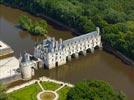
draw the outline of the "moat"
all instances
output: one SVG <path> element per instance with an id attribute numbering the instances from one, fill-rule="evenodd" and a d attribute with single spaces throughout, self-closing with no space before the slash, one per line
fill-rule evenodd
<path id="1" fill-rule="evenodd" d="M 72 59 L 72 61 L 67 63 L 67 64 L 56 68 L 51 70 L 43 69 L 38 70 L 38 72 L 36 72 L 36 74 L 35 78 L 43 75 L 54 79 L 61 80 L 66 82 L 75 83 L 78 81 L 86 79 L 94 79 L 105 80 L 109 82 L 116 88 L 123 91 L 127 94 L 129 100 L 133 100 L 134 96 L 134 68 L 133 66 L 129 66 L 125 64 L 119 59 L 112 55 L 104 51 L 102 51 L 96 50 L 94 54 L 89 54 L 86 56 L 82 56 L 81 55 L 79 59 Z M 35 43 L 45 38 L 46 37 L 38 37 L 32 36 L 27 32 L 21 30 L 16 27 L 17 22 L 19 18 L 19 16 L 24 15 L 26 15 L 33 19 L 39 20 L 41 18 L 37 17 L 34 17 L 31 15 L 23 11 L 11 8 L 0 5 L 0 40 L 2 40 L 6 42 L 13 48 L 15 52 L 15 56 L 18 57 L 22 52 L 27 51 L 32 53 L 33 49 Z M 48 20 L 49 27 L 48 31 L 49 31 L 48 35 L 51 36 L 56 37 L 56 39 L 57 39 L 61 38 L 66 39 L 70 38 L 74 36 L 74 34 L 66 29 L 53 23 L 49 21 Z"/>

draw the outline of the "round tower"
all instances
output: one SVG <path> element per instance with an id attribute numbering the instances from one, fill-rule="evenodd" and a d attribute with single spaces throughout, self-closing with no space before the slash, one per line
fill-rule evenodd
<path id="1" fill-rule="evenodd" d="M 24 80 L 28 80 L 31 79 L 34 74 L 34 71 L 32 67 L 33 67 L 33 64 L 31 60 L 30 59 L 30 55 L 29 54 L 25 52 L 23 56 L 24 57 L 20 57 L 22 58 L 20 62 L 20 68 L 22 76 L 22 77 Z"/>
<path id="2" fill-rule="evenodd" d="M 28 80 L 32 78 L 32 74 L 34 73 L 30 65 L 29 67 L 27 64 L 23 64 L 22 62 L 21 67 L 22 78 L 25 80 Z"/>
<path id="3" fill-rule="evenodd" d="M 96 30 L 99 36 L 100 33 L 100 28 L 98 27 L 96 27 Z"/>

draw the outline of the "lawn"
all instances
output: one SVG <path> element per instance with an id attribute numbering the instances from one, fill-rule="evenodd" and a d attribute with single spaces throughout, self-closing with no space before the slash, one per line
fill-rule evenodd
<path id="1" fill-rule="evenodd" d="M 9 94 L 9 97 L 11 97 L 11 100 L 37 100 L 36 97 L 37 95 L 41 90 L 38 84 L 33 84 L 31 85 L 26 87 L 22 89 L 20 89 Z"/>
<path id="2" fill-rule="evenodd" d="M 71 88 L 66 86 L 64 87 L 56 93 L 60 94 L 59 95 L 59 100 L 66 100 L 67 94 L 70 89 Z"/>
<path id="3" fill-rule="evenodd" d="M 38 93 L 42 91 L 38 84 L 36 83 L 37 84 L 33 84 L 29 86 L 23 88 L 8 94 L 11 100 L 38 100 L 36 98 Z M 62 86 L 62 85 L 51 82 L 40 82 L 42 86 L 45 90 L 53 90 L 53 91 L 57 89 L 61 86 Z M 59 95 L 59 100 L 66 100 L 67 94 L 70 88 L 71 87 L 65 86 L 58 91 L 57 92 Z"/>
<path id="4" fill-rule="evenodd" d="M 62 85 L 51 82 L 40 82 L 44 89 L 47 90 L 55 90 L 57 89 Z"/>

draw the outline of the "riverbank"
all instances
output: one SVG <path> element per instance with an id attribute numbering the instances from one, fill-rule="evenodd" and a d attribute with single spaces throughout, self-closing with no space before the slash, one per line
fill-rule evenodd
<path id="1" fill-rule="evenodd" d="M 116 50 L 110 46 L 105 44 L 104 46 L 103 44 L 103 47 L 105 51 L 110 53 L 114 55 L 118 58 L 125 63 L 125 64 L 134 66 L 134 61 L 131 59 L 127 57 L 120 52 Z"/>
<path id="2" fill-rule="evenodd" d="M 65 8 L 61 6 L 59 7 L 55 6 L 58 4 L 56 3 L 63 4 L 61 3 L 66 4 L 66 1 L 65 3 L 58 1 L 53 4 L 53 2 L 42 1 L 45 3 L 35 1 L 31 2 L 27 1 L 18 2 L 14 0 L 10 2 L 6 1 L 3 0 L 1 3 L 14 7 L 18 8 L 31 13 L 35 15 L 41 15 L 45 16 L 45 15 L 57 20 L 58 21 L 63 23 L 70 27 L 73 27 L 77 32 L 75 34 L 79 31 L 79 32 L 84 33 L 91 32 L 89 31 L 93 30 L 93 25 L 95 29 L 95 24 L 97 27 L 99 23 L 100 24 L 101 24 L 100 21 L 97 25 L 96 23 L 100 20 L 97 18 L 97 20 L 95 15 L 93 18 L 89 15 L 84 16 L 78 13 L 78 16 L 75 12 L 78 10 L 75 7 L 76 6 L 82 8 L 79 4 L 77 5 L 73 5 L 73 4 L 71 1 L 70 4 L 72 3 L 72 5 L 68 6 L 65 7 Z M 132 34 L 126 35 L 124 34 L 130 31 L 132 30 L 127 30 L 126 26 L 129 26 L 127 25 L 121 24 L 117 23 L 117 25 L 115 24 L 114 23 L 112 27 L 108 22 L 109 22 L 109 19 L 105 20 L 107 24 L 106 26 L 110 29 L 112 29 L 113 26 L 119 28 L 117 27 L 121 27 L 126 30 L 120 30 L 120 28 L 116 30 L 115 28 L 114 31 L 108 31 L 106 27 L 103 27 L 105 32 L 107 32 L 106 34 L 103 34 L 105 41 L 109 41 L 113 46 L 115 48 L 122 52 L 126 52 L 124 54 L 129 57 L 133 59 L 133 51 L 132 53 L 133 48 L 133 43 L 131 41 L 133 35 Z M 132 49 L 129 49 L 129 46 L 126 44 L 123 44 L 122 41 L 120 41 L 120 37 L 119 35 L 120 31 L 124 37 L 123 40 L 123 41 L 127 41 L 132 48 Z M 112 44 L 114 44 L 111 38 L 114 38 L 115 44 L 116 44 L 120 45 L 118 47 Z M 65 9 L 69 9 L 70 7 L 74 7 L 74 9 L 72 12 Z M 118 35 L 116 40 L 114 37 L 116 35 Z M 107 33 L 110 33 L 114 35 L 110 35 L 110 38 L 109 35 Z M 95 5 L 94 5 L 97 9 L 99 7 Z M 90 21 L 90 16 L 91 18 L 91 24 Z M 109 11 L 110 11 L 110 9 L 106 9 Z M 99 25 L 101 27 L 104 25 Z M 124 46 L 121 46 L 122 43 Z M 104 14 L 104 15 L 108 15 L 106 14 L 108 13 Z M 116 19 L 115 17 L 113 20 Z M 86 18 L 89 17 L 89 19 Z M 69 3 L 69 1 L 67 2 Z M 107 3 L 109 3 L 108 1 Z M 104 13 L 103 11 L 102 13 Z M 119 11 L 118 13 L 120 13 Z M 104 16 L 106 17 L 108 16 Z M 95 20 L 94 18 L 95 16 Z"/>
<path id="3" fill-rule="evenodd" d="M 58 26 L 63 27 L 68 30 L 69 30 L 76 35 L 80 35 L 83 33 L 80 33 L 76 30 L 75 29 L 68 26 L 63 23 L 56 20 L 48 16 L 42 14 L 29 11 L 26 10 L 17 6 L 10 5 L 10 4 L 5 3 L 1 5 L 5 5 L 5 6 L 13 8 L 23 10 L 21 11 L 27 12 L 36 17 L 42 17 L 40 18 L 45 19 L 51 23 L 57 24 Z"/>
<path id="4" fill-rule="evenodd" d="M 113 55 L 104 51 L 104 50 L 101 51 L 96 49 L 94 54 L 87 54 L 87 56 L 83 56 L 81 55 L 79 59 L 72 59 L 72 62 L 68 62 L 68 63 L 64 65 L 51 70 L 48 70 L 43 68 L 37 71 L 36 71 L 34 79 L 38 79 L 39 77 L 44 76 L 57 80 L 59 80 L 65 82 L 69 82 L 73 84 L 74 84 L 82 80 L 89 80 L 94 79 L 101 80 L 105 80 L 111 83 L 116 89 L 124 91 L 127 95 L 129 100 L 133 100 L 134 80 L 134 67 L 128 65 L 123 63 L 122 61 Z M 1 15 L 1 21 L 2 31 L 0 35 L 0 38 L 8 43 L 15 51 L 15 55 L 18 56 L 21 54 L 19 53 L 25 51 L 32 53 L 33 51 L 32 49 L 34 45 L 35 39 L 35 38 L 39 38 L 40 40 L 40 37 L 34 37 L 28 33 L 24 31 L 18 31 L 18 29 L 14 26 L 17 24 L 18 18 L 22 15 L 26 15 L 33 19 L 34 20 L 40 20 L 40 17 L 35 17 L 28 13 L 18 9 L 14 9 L 10 7 L 7 7 L 3 5 L 1 5 L 1 12 L 0 17 Z M 65 40 L 66 39 L 74 37 L 71 34 L 73 33 L 68 30 L 53 23 L 48 23 L 49 27 L 49 31 L 48 35 L 51 36 L 56 37 L 57 40 L 61 37 Z M 13 83 L 12 86 L 18 83 Z M 121 80 L 120 81 L 120 82 L 117 81 Z M 119 84 L 122 83 L 124 84 Z"/>
<path id="5" fill-rule="evenodd" d="M 70 30 L 73 34 L 74 32 L 74 35 L 80 35 L 83 33 L 80 33 L 76 30 L 75 29 L 68 26 L 50 17 L 39 13 L 36 13 L 28 11 L 22 8 L 17 7 L 19 6 L 14 7 L 16 6 L 12 6 L 8 4 L 3 4 L 6 6 L 19 9 L 30 13 L 31 14 L 37 17 L 42 17 L 40 18 L 46 19 L 52 23 L 53 23 L 65 28 L 66 29 Z M 109 46 L 104 44 L 103 46 L 105 51 L 109 53 L 112 53 L 113 54 L 124 62 L 125 64 L 130 65 L 134 65 L 134 61 L 126 56 L 124 55 L 120 52 Z"/>

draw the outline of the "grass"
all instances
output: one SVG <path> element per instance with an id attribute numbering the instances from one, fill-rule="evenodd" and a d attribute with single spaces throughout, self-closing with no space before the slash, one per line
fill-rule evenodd
<path id="1" fill-rule="evenodd" d="M 41 84 L 45 90 L 53 90 L 53 91 L 59 88 L 60 86 L 61 85 L 51 82 L 41 82 Z"/>
<path id="2" fill-rule="evenodd" d="M 26 87 L 22 89 L 20 89 L 9 94 L 9 96 L 11 99 L 12 100 L 37 100 L 36 97 L 37 95 L 41 90 L 38 84 L 33 84 L 31 85 Z"/>
<path id="3" fill-rule="evenodd" d="M 38 100 L 36 98 L 38 93 L 42 91 L 38 84 L 33 84 L 29 86 L 28 86 L 13 92 L 8 94 L 10 98 L 10 100 Z M 51 82 L 40 82 L 44 89 L 47 90 L 53 90 L 53 91 L 57 89 L 62 85 Z M 57 92 L 59 95 L 59 100 L 66 100 L 67 94 L 70 89 L 70 87 L 66 86 L 62 88 Z"/>
<path id="4" fill-rule="evenodd" d="M 60 90 L 58 92 L 59 96 L 59 100 L 67 100 L 66 97 L 67 99 L 67 94 L 70 89 L 71 88 L 66 86 L 64 87 Z"/>

